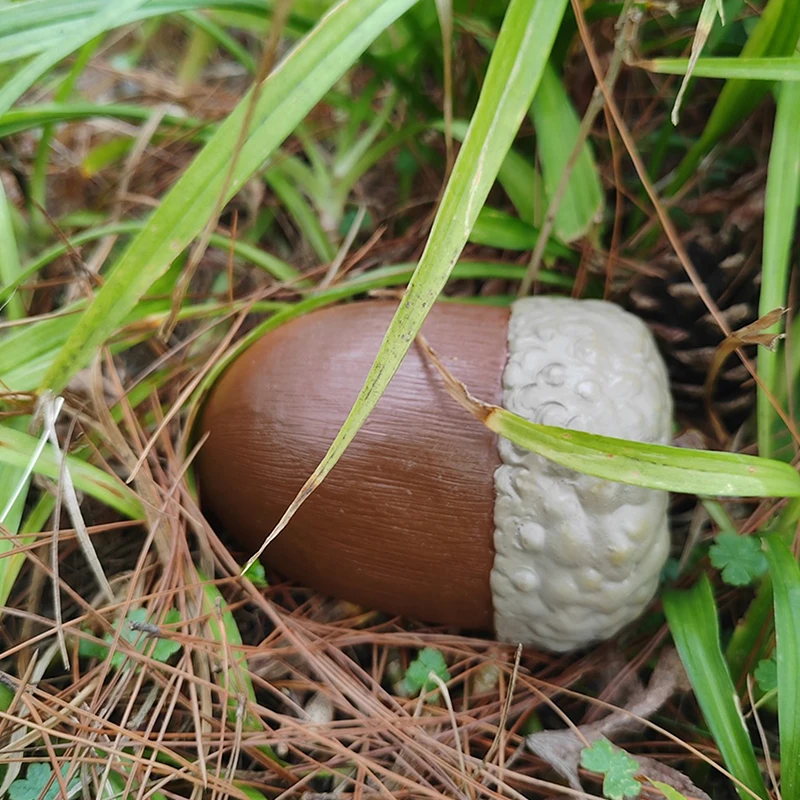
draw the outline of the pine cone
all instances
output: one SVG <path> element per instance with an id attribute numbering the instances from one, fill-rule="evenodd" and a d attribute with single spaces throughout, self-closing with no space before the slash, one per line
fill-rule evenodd
<path id="1" fill-rule="evenodd" d="M 704 386 L 718 346 L 725 336 L 708 311 L 676 257 L 672 254 L 658 264 L 666 276 L 638 278 L 630 290 L 626 305 L 646 322 L 654 332 L 668 365 L 677 414 L 694 427 L 707 427 L 708 419 L 704 397 Z M 734 241 L 720 243 L 706 235 L 686 242 L 687 251 L 701 279 L 732 331 L 757 320 L 760 271 L 748 265 L 749 260 Z M 718 373 L 713 393 L 712 408 L 729 433 L 737 430 L 750 416 L 755 403 L 755 383 L 739 357 L 732 353 Z M 745 350 L 749 359 L 756 354 L 752 347 Z"/>

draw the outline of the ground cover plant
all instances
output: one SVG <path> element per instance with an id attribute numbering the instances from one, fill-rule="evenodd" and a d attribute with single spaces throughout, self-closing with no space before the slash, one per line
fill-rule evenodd
<path id="1" fill-rule="evenodd" d="M 800 355 L 796 221 L 800 190 L 800 4 L 797 0 L 674 2 L 547 0 L 275 0 L 0 0 L 0 797 L 239 797 L 685 797 L 800 798 L 800 571 L 796 560 L 800 494 L 797 464 Z M 337 602 L 281 580 L 243 551 L 204 518 L 191 467 L 199 446 L 192 427 L 206 392 L 233 357 L 261 335 L 315 308 L 377 296 L 398 298 L 400 306 L 353 412 L 279 529 L 340 458 L 400 364 L 433 301 L 506 304 L 530 292 L 612 298 L 650 323 L 669 365 L 676 410 L 674 445 L 663 448 L 535 425 L 508 413 L 493 415 L 492 430 L 563 465 L 614 480 L 671 491 L 673 546 L 658 596 L 645 616 L 613 641 L 564 657 L 511 646 Z"/>

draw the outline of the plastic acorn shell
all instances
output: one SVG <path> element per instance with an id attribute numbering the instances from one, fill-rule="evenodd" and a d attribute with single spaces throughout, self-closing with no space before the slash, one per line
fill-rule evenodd
<path id="1" fill-rule="evenodd" d="M 449 397 L 440 374 L 415 345 L 344 456 L 265 553 L 264 560 L 276 572 L 330 596 L 418 620 L 472 630 L 491 630 L 498 639 L 562 652 L 610 638 L 638 616 L 652 600 L 669 547 L 667 493 L 576 473 L 492 433 Z M 315 312 L 274 330 L 242 354 L 219 380 L 201 417 L 201 431 L 210 433 L 197 459 L 203 504 L 250 553 L 259 547 L 326 452 L 357 397 L 397 306 L 393 303 L 365 302 Z M 437 302 L 428 315 L 422 331 L 455 376 L 478 398 L 538 423 L 654 443 L 669 442 L 672 408 L 665 366 L 644 323 L 607 301 L 535 296 L 517 301 L 509 308 Z"/>

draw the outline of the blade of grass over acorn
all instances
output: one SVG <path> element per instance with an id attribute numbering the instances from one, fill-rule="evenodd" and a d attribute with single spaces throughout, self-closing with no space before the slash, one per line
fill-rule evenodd
<path id="1" fill-rule="evenodd" d="M 0 773 L 0 796 L 64 797 L 521 797 L 538 800 L 578 792 L 604 797 L 793 798 L 798 779 L 793 602 L 797 573 L 800 334 L 797 297 L 800 92 L 794 53 L 800 34 L 800 2 L 581 3 L 576 0 L 340 0 L 124 0 L 20 0 L 0 5 Z M 297 513 L 256 558 L 289 507 Z"/>

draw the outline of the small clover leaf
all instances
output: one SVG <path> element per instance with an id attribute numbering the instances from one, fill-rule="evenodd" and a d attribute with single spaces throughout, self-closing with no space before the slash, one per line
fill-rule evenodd
<path id="1" fill-rule="evenodd" d="M 165 662 L 176 652 L 181 648 L 181 644 L 173 640 L 160 637 L 156 639 L 155 645 L 151 645 L 152 637 L 140 629 L 147 624 L 147 611 L 143 607 L 134 610 L 126 617 L 120 635 L 120 639 L 125 641 L 136 651 L 143 654 L 147 653 L 154 659 L 161 662 Z M 79 651 L 83 657 L 103 659 L 107 657 L 109 648 L 91 641 L 81 640 Z M 119 670 L 126 662 L 127 658 L 126 652 L 120 648 L 112 655 L 112 665 Z M 172 609 L 165 615 L 164 624 L 173 624 L 180 620 L 180 614 L 176 609 Z M 110 645 L 115 637 L 109 633 L 104 636 L 104 641 Z M 115 629 L 119 626 L 119 620 L 113 624 Z"/>
<path id="2" fill-rule="evenodd" d="M 444 658 L 439 650 L 432 648 L 425 648 L 419 652 L 417 657 L 408 667 L 404 680 L 404 687 L 409 695 L 414 695 L 426 689 L 431 682 L 429 676 L 432 671 L 445 682 L 451 678 Z"/>
<path id="3" fill-rule="evenodd" d="M 615 747 L 607 739 L 598 739 L 590 747 L 582 749 L 581 756 L 581 764 L 584 768 L 604 775 L 603 788 L 604 796 L 613 800 L 621 800 L 625 797 L 637 797 L 641 790 L 641 784 L 633 778 L 639 768 L 638 763 L 624 751 Z"/>
<path id="4" fill-rule="evenodd" d="M 754 676 L 761 690 L 766 693 L 776 690 L 778 685 L 777 663 L 774 654 L 771 658 L 759 661 Z"/>
<path id="5" fill-rule="evenodd" d="M 45 763 L 31 763 L 28 767 L 24 778 L 17 778 L 10 785 L 8 791 L 10 800 L 56 800 L 60 797 L 59 783 L 54 780 L 42 798 L 42 793 L 53 775 L 53 771 L 50 765 Z M 80 778 L 76 775 L 67 787 L 70 794 L 80 785 Z M 61 770 L 62 777 L 66 777 L 69 765 L 65 763 Z"/>
<path id="6" fill-rule="evenodd" d="M 710 560 L 714 567 L 721 570 L 723 580 L 730 585 L 737 586 L 744 586 L 750 584 L 765 573 L 767 569 L 766 558 L 761 550 L 759 538 L 749 536 L 742 536 L 729 532 L 719 534 L 709 551 Z"/>

